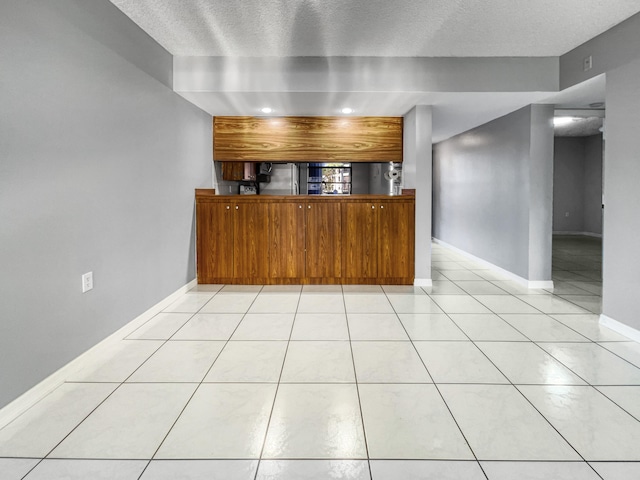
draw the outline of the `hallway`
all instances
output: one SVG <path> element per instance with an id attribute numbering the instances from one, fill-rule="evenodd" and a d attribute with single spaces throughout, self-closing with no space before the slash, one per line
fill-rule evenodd
<path id="1" fill-rule="evenodd" d="M 600 293 L 598 245 L 590 240 L 576 248 L 575 239 L 558 237 L 554 244 L 554 277 L 557 293 L 529 290 L 440 246 L 433 245 L 433 287 L 365 286 L 313 286 L 271 287 L 199 285 L 104 354 L 104 362 L 86 367 L 0 432 L 0 471 L 3 479 L 218 479 L 222 480 L 283 479 L 491 479 L 632 480 L 640 477 L 640 345 L 598 324 Z"/>
<path id="2" fill-rule="evenodd" d="M 554 293 L 559 296 L 594 313 L 601 313 L 602 277 L 602 239 L 596 237 L 569 235 L 554 235 L 553 240 L 552 269 L 552 275 L 554 283 Z"/>

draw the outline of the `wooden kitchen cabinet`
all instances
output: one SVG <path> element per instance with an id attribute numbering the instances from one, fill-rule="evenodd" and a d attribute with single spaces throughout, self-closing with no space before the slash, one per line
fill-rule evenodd
<path id="1" fill-rule="evenodd" d="M 368 283 L 391 284 L 407 282 L 414 277 L 414 200 L 400 200 L 391 201 L 357 202 L 348 202 L 343 205 L 343 275 L 345 283 Z"/>
<path id="2" fill-rule="evenodd" d="M 222 179 L 226 181 L 242 181 L 244 178 L 244 162 L 225 162 L 221 164 L 222 175 Z"/>
<path id="3" fill-rule="evenodd" d="M 233 253 L 233 239 L 234 227 L 232 207 L 231 202 L 197 202 L 196 206 L 197 226 L 196 236 L 197 240 L 197 274 L 199 283 L 214 283 L 214 279 L 233 278 L 234 274 Z"/>
<path id="4" fill-rule="evenodd" d="M 278 284 L 412 284 L 414 279 L 414 195 L 391 197 L 373 195 L 359 195 L 340 197 L 291 196 L 216 196 L 212 190 L 196 190 L 197 249 L 198 283 Z"/>
<path id="5" fill-rule="evenodd" d="M 197 274 L 199 283 L 235 283 L 239 279 L 255 279 L 256 282 L 264 283 L 269 275 L 269 243 L 265 233 L 268 229 L 268 204 L 252 202 L 243 202 L 241 196 L 235 199 L 227 197 L 220 200 L 213 196 L 201 198 L 196 201 L 197 231 Z"/>
<path id="6" fill-rule="evenodd" d="M 351 117 L 338 116 L 298 117 L 292 116 L 280 117 L 217 116 L 213 120 L 213 157 L 215 161 L 230 162 L 352 162 L 403 162 L 403 117 Z"/>
<path id="7" fill-rule="evenodd" d="M 269 244 L 267 235 L 269 223 L 269 205 L 264 203 L 246 202 L 239 200 L 234 203 L 232 210 L 233 218 L 233 278 L 253 278 L 262 284 L 269 275 Z"/>
<path id="8" fill-rule="evenodd" d="M 306 206 L 306 227 L 305 231 L 306 243 L 306 277 L 314 280 L 309 283 L 325 283 L 333 279 L 333 283 L 339 283 L 334 280 L 342 277 L 342 238 L 341 203 L 337 202 L 317 201 L 307 201 Z"/>
<path id="9" fill-rule="evenodd" d="M 399 202 L 383 201 L 376 203 L 376 208 L 378 224 L 378 277 L 388 282 L 397 279 L 409 279 L 413 281 L 415 269 L 415 219 L 415 207 L 413 199 Z"/>
<path id="10" fill-rule="evenodd" d="M 343 274 L 347 279 L 368 278 L 376 278 L 378 274 L 377 266 L 378 260 L 378 225 L 376 207 L 375 203 L 365 202 L 350 202 L 343 205 L 343 267 Z"/>
<path id="11" fill-rule="evenodd" d="M 307 203 L 300 201 L 291 201 L 280 203 L 270 203 L 269 208 L 269 241 L 270 259 L 269 278 L 293 279 L 305 277 L 305 214 Z"/>

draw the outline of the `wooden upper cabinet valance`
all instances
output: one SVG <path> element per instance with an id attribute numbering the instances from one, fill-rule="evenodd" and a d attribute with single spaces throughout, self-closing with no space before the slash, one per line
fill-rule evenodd
<path id="1" fill-rule="evenodd" d="M 403 119 L 398 117 L 214 117 L 213 127 L 214 147 L 214 160 L 220 161 L 295 162 L 401 162 L 403 153 Z"/>

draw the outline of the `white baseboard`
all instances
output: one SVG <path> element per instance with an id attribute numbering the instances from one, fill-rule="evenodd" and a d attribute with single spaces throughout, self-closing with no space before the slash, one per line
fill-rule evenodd
<path id="1" fill-rule="evenodd" d="M 475 262 L 487 267 L 516 282 L 529 289 L 550 289 L 554 288 L 554 284 L 552 280 L 546 281 L 531 281 L 515 274 L 487 261 L 436 238 L 433 238 L 434 243 L 442 246 L 464 256 Z"/>
<path id="2" fill-rule="evenodd" d="M 589 232 L 566 231 L 555 231 L 554 230 L 553 235 L 557 235 L 578 236 L 587 236 L 591 237 L 602 238 L 602 234 L 600 234 Z"/>
<path id="3" fill-rule="evenodd" d="M 414 286 L 427 287 L 431 287 L 433 286 L 432 279 L 415 278 L 414 281 Z"/>
<path id="4" fill-rule="evenodd" d="M 197 280 L 194 279 L 165 298 L 103 340 L 62 367 L 0 410 L 0 428 L 5 426 L 65 382 L 70 377 L 88 364 L 100 358 L 100 353 L 129 335 L 134 331 L 176 300 L 180 296 L 190 290 L 197 284 Z"/>
<path id="5" fill-rule="evenodd" d="M 600 324 L 609 328 L 620 334 L 630 338 L 630 339 L 640 343 L 640 331 L 636 329 L 618 321 L 611 318 L 601 313 L 599 320 Z"/>

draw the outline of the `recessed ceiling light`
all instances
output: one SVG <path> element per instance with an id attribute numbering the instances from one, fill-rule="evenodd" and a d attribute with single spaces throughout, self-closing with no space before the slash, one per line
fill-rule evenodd
<path id="1" fill-rule="evenodd" d="M 353 109 L 348 107 L 346 107 L 341 110 L 341 112 L 344 114 L 351 114 L 353 111 Z"/>
<path id="2" fill-rule="evenodd" d="M 272 108 L 268 107 L 265 107 L 261 109 L 261 112 L 267 114 L 271 113 L 273 111 Z"/>
<path id="3" fill-rule="evenodd" d="M 569 124 L 575 121 L 578 121 L 578 118 L 572 117 L 555 117 L 553 121 L 554 121 L 554 126 L 564 126 Z"/>

